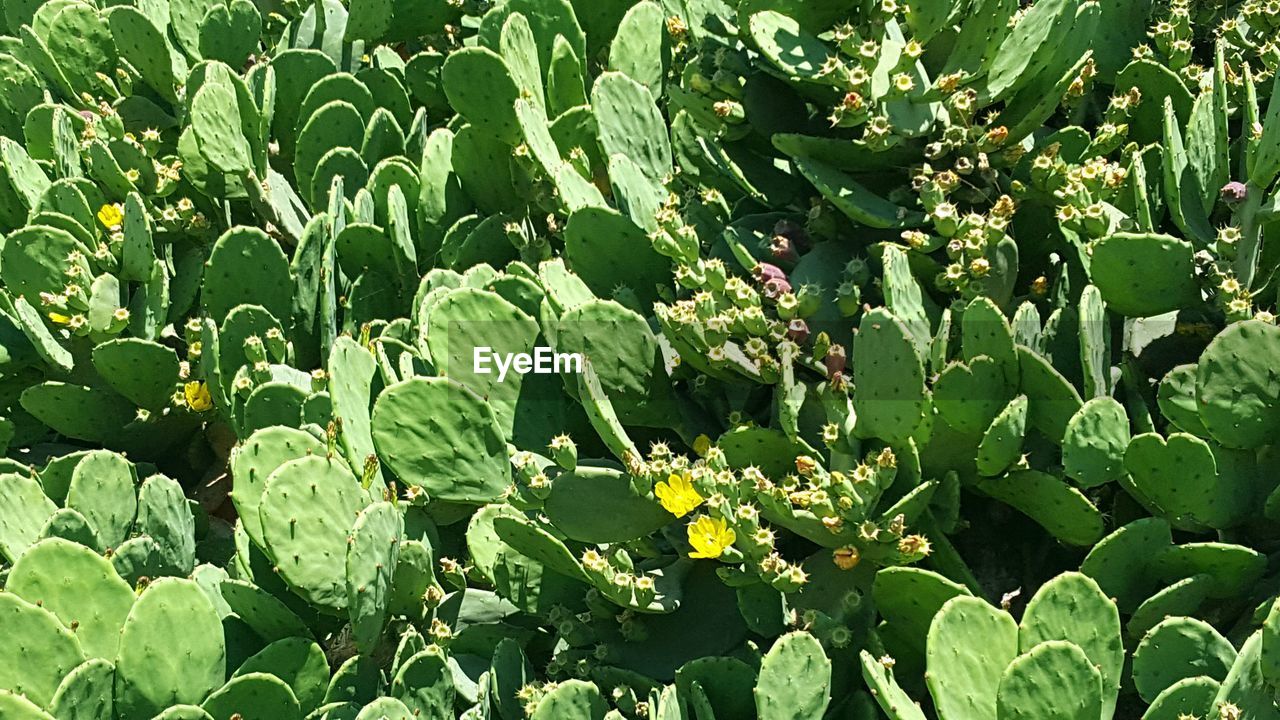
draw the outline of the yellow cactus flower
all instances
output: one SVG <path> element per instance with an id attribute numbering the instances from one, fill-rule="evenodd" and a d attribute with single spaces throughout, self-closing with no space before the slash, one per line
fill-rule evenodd
<path id="1" fill-rule="evenodd" d="M 691 558 L 718 558 L 732 545 L 736 538 L 736 534 L 723 519 L 701 516 L 687 526 L 687 532 L 688 540 L 695 550 L 689 554 Z"/>
<path id="2" fill-rule="evenodd" d="M 66 325 L 70 323 L 72 319 L 68 316 L 57 312 L 48 312 L 48 318 L 54 323 L 60 325 Z"/>
<path id="3" fill-rule="evenodd" d="M 105 227 L 110 228 L 119 227 L 123 221 L 123 212 L 121 208 L 118 204 L 104 204 L 99 210 L 97 214 L 97 218 Z"/>
<path id="4" fill-rule="evenodd" d="M 706 434 L 701 434 L 694 439 L 693 447 L 694 451 L 700 456 L 705 456 L 710 449 L 711 445 L 710 439 Z"/>
<path id="5" fill-rule="evenodd" d="M 857 547 L 851 545 L 839 548 L 833 551 L 833 562 L 840 570 L 850 570 L 856 567 L 860 561 L 860 552 Z"/>
<path id="6" fill-rule="evenodd" d="M 197 412 L 203 412 L 210 409 L 213 405 L 210 393 L 207 384 L 202 381 L 193 381 L 185 384 L 184 389 L 184 395 L 188 405 L 191 409 Z"/>
<path id="7" fill-rule="evenodd" d="M 694 487 L 688 474 L 681 474 L 671 473 L 666 482 L 658 482 L 654 489 L 655 493 L 664 509 L 677 517 L 682 517 L 698 507 L 704 500 Z"/>

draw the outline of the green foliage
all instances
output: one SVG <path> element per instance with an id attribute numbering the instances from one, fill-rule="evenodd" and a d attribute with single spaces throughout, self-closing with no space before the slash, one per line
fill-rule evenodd
<path id="1" fill-rule="evenodd" d="M 1280 338 L 1276 317 L 1280 224 L 1280 96 L 1277 3 L 1174 0 L 313 0 L 6 0 L 0 13 L 0 632 L 0 717 L 21 720 L 363 720 L 429 718 L 524 720 L 928 720 L 1277 720 L 1280 716 L 1280 489 L 1274 472 L 1280 427 Z"/>

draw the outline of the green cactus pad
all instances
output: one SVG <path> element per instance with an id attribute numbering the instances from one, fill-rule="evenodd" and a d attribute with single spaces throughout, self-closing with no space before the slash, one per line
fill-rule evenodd
<path id="1" fill-rule="evenodd" d="M 505 18 L 502 25 L 497 49 L 519 91 L 519 95 L 535 106 L 542 109 L 544 102 L 543 71 L 538 58 L 538 46 L 531 27 L 527 18 L 519 12 L 513 12 Z"/>
<path id="2" fill-rule="evenodd" d="M 204 308 L 213 318 L 225 318 L 232 309 L 243 304 L 258 304 L 276 318 L 286 318 L 290 316 L 292 289 L 288 261 L 279 247 L 266 233 L 254 228 L 238 227 L 224 233 L 214 245 L 205 268 L 201 296 Z"/>
<path id="3" fill-rule="evenodd" d="M 314 436 L 303 431 L 282 427 L 261 429 L 233 451 L 231 458 L 231 470 L 233 485 L 231 496 L 241 522 L 250 538 L 261 547 L 265 544 L 262 533 L 262 525 L 258 515 L 258 509 L 267 480 L 271 473 L 286 462 L 317 454 L 321 454 L 326 450 L 324 444 Z"/>
<path id="4" fill-rule="evenodd" d="M 1211 678 L 1202 676 L 1183 679 L 1169 686 L 1153 700 L 1140 720 L 1179 720 L 1188 716 L 1202 716 L 1209 711 L 1220 688 L 1220 682 Z"/>
<path id="5" fill-rule="evenodd" d="M 1261 634 L 1260 663 L 1262 673 L 1267 682 L 1274 686 L 1280 678 L 1280 603 L 1273 603 L 1271 609 L 1263 623 Z"/>
<path id="6" fill-rule="evenodd" d="M 319 51 L 295 48 L 284 51 L 270 61 L 277 77 L 276 98 L 276 111 L 272 117 L 273 135 L 279 138 L 281 154 L 287 158 L 292 158 L 299 123 L 305 123 L 311 113 L 325 103 L 316 103 L 309 106 L 310 113 L 303 114 L 306 97 L 322 82 L 339 76 L 333 61 Z M 354 93 L 335 97 L 331 95 L 327 99 L 355 99 Z M 350 76 L 341 74 L 345 79 Z"/>
<path id="7" fill-rule="evenodd" d="M 1253 511 L 1253 487 L 1249 477 L 1225 469 L 1220 473 L 1213 446 L 1201 439 L 1181 433 L 1173 433 L 1167 440 L 1152 432 L 1134 437 L 1124 455 L 1124 465 L 1137 492 L 1167 517 L 1175 527 L 1198 527 L 1228 528 L 1244 521 Z"/>
<path id="8" fill-rule="evenodd" d="M 928 356 L 934 333 L 920 285 L 912 273 L 910 260 L 904 251 L 896 246 L 891 245 L 885 247 L 882 259 L 885 273 L 882 288 L 884 292 L 886 307 L 907 326 L 913 338 L 917 352 L 922 357 Z"/>
<path id="9" fill-rule="evenodd" d="M 120 631 L 134 603 L 135 597 L 132 587 L 120 579 L 109 562 L 92 550 L 60 538 L 51 538 L 42 541 L 30 548 L 11 569 L 5 590 L 56 615 L 65 627 L 75 628 L 76 636 L 88 657 L 115 660 Z"/>
<path id="10" fill-rule="evenodd" d="M 8 640 L 5 662 L 0 663 L 0 689 L 23 695 L 42 706 L 46 706 L 52 698 L 62 678 L 86 659 L 74 633 L 62 625 L 54 614 L 48 610 L 24 600 L 14 593 L 0 593 L 0 630 Z"/>
<path id="11" fill-rule="evenodd" d="M 930 625 L 926 649 L 927 671 L 926 680 L 940 718 L 995 717 L 997 691 L 1006 666 L 1018 655 L 1018 626 L 1009 614 L 992 606 L 984 600 L 967 596 L 956 596 L 944 604 Z"/>
<path id="12" fill-rule="evenodd" d="M 114 665 L 109 661 L 98 658 L 92 658 L 79 665 L 63 679 L 48 706 L 50 713 L 59 720 L 97 720 L 114 716 Z"/>
<path id="13" fill-rule="evenodd" d="M 1022 391 L 1029 399 L 1028 424 L 1053 441 L 1060 442 L 1064 436 L 1070 420 L 1083 404 L 1078 391 L 1042 356 L 1024 347 L 1019 347 L 1018 352 Z"/>
<path id="14" fill-rule="evenodd" d="M 280 717 L 286 720 L 299 720 L 302 716 L 297 700 L 288 685 L 272 674 L 257 672 L 236 675 L 225 685 L 211 694 L 201 706 L 215 720 L 272 720 Z"/>
<path id="15" fill-rule="evenodd" d="M 347 461 L 354 468 L 363 466 L 367 458 L 375 455 L 370 423 L 371 385 L 376 368 L 374 357 L 364 348 L 350 338 L 341 337 L 334 344 L 329 361 L 329 390 L 333 405 L 335 419 L 341 419 L 341 441 Z"/>
<path id="16" fill-rule="evenodd" d="M 405 704 L 416 717 L 442 717 L 451 712 L 456 692 L 445 655 L 437 648 L 431 647 L 408 659 L 396 674 L 391 686 L 391 694 Z"/>
<path id="17" fill-rule="evenodd" d="M 597 79 L 591 94 L 591 104 L 598 126 L 600 141 L 606 157 L 618 154 L 630 157 L 650 180 L 661 184 L 672 171 L 672 149 L 666 125 L 648 89 L 637 81 L 619 72 L 604 72 Z"/>
<path id="18" fill-rule="evenodd" d="M 32 702 L 23 695 L 0 689 L 0 710 L 6 718 L 13 718 L 13 720 L 58 720 L 44 711 L 37 705 Z"/>
<path id="19" fill-rule="evenodd" d="M 565 260 L 569 267 L 600 297 L 608 297 L 617 287 L 624 286 L 634 291 L 643 302 L 653 302 L 659 298 L 658 287 L 668 282 L 670 261 L 653 250 L 652 244 L 644 230 L 622 214 L 607 208 L 582 208 L 571 215 L 565 230 Z M 611 248 L 626 247 L 628 252 L 621 254 L 605 249 L 606 244 Z"/>
<path id="20" fill-rule="evenodd" d="M 1274 378 L 1274 371 L 1266 359 L 1280 349 L 1280 328 L 1261 321 L 1252 320 L 1231 325 L 1214 339 L 1201 357 L 1197 371 L 1196 396 L 1201 418 L 1206 428 L 1219 443 L 1231 448 L 1254 448 L 1271 441 L 1280 429 L 1280 398 Z"/>
<path id="21" fill-rule="evenodd" d="M 1236 658 L 1236 649 L 1209 624 L 1190 617 L 1171 617 L 1156 625 L 1147 633 L 1134 651 L 1132 675 L 1137 690 L 1146 701 L 1154 703 L 1157 697 L 1177 682 L 1191 677 L 1204 676 L 1220 681 L 1224 679 Z"/>
<path id="22" fill-rule="evenodd" d="M 514 515 L 493 518 L 493 529 L 501 541 L 517 551 L 539 563 L 547 569 L 565 576 L 585 582 L 589 579 L 579 562 L 563 543 L 533 522 Z"/>
<path id="23" fill-rule="evenodd" d="M 336 100 L 321 106 L 309 119 L 297 135 L 294 169 L 305 199 L 309 199 L 314 204 L 323 205 L 326 198 L 311 196 L 312 179 L 322 158 L 334 147 L 358 148 L 362 145 L 365 132 L 365 121 L 354 106 L 344 100 Z"/>
<path id="24" fill-rule="evenodd" d="M 415 720 L 414 714 L 404 703 L 394 697 L 380 697 L 362 708 L 354 720 Z"/>
<path id="25" fill-rule="evenodd" d="M 736 658 L 722 657 L 708 658 L 694 659 L 681 667 L 676 674 L 676 686 L 681 694 L 692 688 L 696 682 L 706 694 L 710 706 L 716 712 L 729 717 L 748 717 L 754 712 L 753 691 L 757 677 L 757 669 Z"/>
<path id="26" fill-rule="evenodd" d="M 1200 290 L 1194 274 L 1195 269 L 1192 243 L 1163 235 L 1116 233 L 1094 243 L 1090 271 L 1091 280 L 1098 288 L 1109 309 L 1129 317 L 1150 317 L 1200 302 Z"/>
<path id="27" fill-rule="evenodd" d="M 107 451 L 95 451 L 85 456 L 75 467 L 67 495 L 66 504 L 84 515 L 96 532 L 99 539 L 108 547 L 115 547 L 127 538 L 137 515 L 136 479 L 133 466 L 121 455 Z"/>
<path id="28" fill-rule="evenodd" d="M 872 597 L 878 610 L 889 624 L 893 625 L 915 647 L 923 651 L 932 620 L 947 601 L 955 597 L 972 595 L 968 589 L 935 572 L 913 567 L 888 567 L 877 572 L 872 589 Z"/>
<path id="29" fill-rule="evenodd" d="M 402 482 L 423 487 L 432 498 L 462 502 L 479 503 L 496 499 L 509 485 L 510 470 L 502 431 L 492 409 L 480 398 L 461 385 L 444 378 L 413 378 L 388 388 L 379 397 L 373 412 L 372 433 L 379 455 Z M 431 414 L 422 413 L 422 408 L 435 408 Z"/>
<path id="30" fill-rule="evenodd" d="M 899 685 L 895 678 L 893 669 L 894 659 L 886 655 L 877 659 L 865 650 L 861 650 L 860 657 L 862 676 L 880 707 L 891 720 L 926 720 L 926 716 L 921 709 Z"/>
<path id="31" fill-rule="evenodd" d="M 292 384 L 284 382 L 267 382 L 254 388 L 247 399 L 243 401 L 243 406 L 237 408 L 241 435 L 250 434 L 264 428 L 276 426 L 296 427 L 301 424 L 302 409 L 309 396 L 305 391 Z"/>
<path id="32" fill-rule="evenodd" d="M 356 703 L 363 702 L 378 695 L 382 681 L 378 668 L 369 659 L 353 656 L 335 670 L 326 691 L 325 703 L 344 701 Z"/>
<path id="33" fill-rule="evenodd" d="M 1093 286 L 1087 286 L 1081 294 L 1079 310 L 1079 338 L 1082 368 L 1084 380 L 1084 396 L 1091 398 L 1103 397 L 1110 394 L 1111 386 L 1110 337 L 1111 333 L 1104 304 L 1097 288 Z"/>
<path id="34" fill-rule="evenodd" d="M 16 563 L 29 546 L 39 538 L 42 528 L 58 507 L 45 495 L 39 483 L 30 477 L 11 473 L 0 474 L 0 554 L 10 563 Z"/>
<path id="35" fill-rule="evenodd" d="M 656 339 L 643 317 L 615 302 L 599 300 L 585 303 L 565 312 L 561 317 L 556 333 L 556 350 L 563 352 L 577 353 L 590 362 L 623 422 L 648 425 L 659 425 L 670 421 L 671 415 L 678 412 L 673 405 L 661 366 Z"/>
<path id="36" fill-rule="evenodd" d="M 617 33 L 609 51 L 608 69 L 622 73 L 642 84 L 656 97 L 661 97 L 666 66 L 670 54 L 666 39 L 665 16 L 661 7 L 657 2 L 645 1 L 630 7 L 620 21 Z M 573 50 L 567 41 L 562 47 Z M 553 49 L 553 61 L 556 56 Z"/>
<path id="37" fill-rule="evenodd" d="M 180 484 L 164 475 L 153 475 L 144 481 L 138 491 L 138 509 L 136 529 L 154 539 L 161 549 L 164 562 L 182 575 L 189 575 L 195 566 L 196 544 L 196 522 L 191 508 Z"/>
<path id="38" fill-rule="evenodd" d="M 1089 546 L 1101 538 L 1105 529 L 1102 514 L 1085 495 L 1056 476 L 1034 470 L 1022 470 L 997 478 L 984 479 L 979 485 L 980 489 L 992 497 L 1012 506 L 1030 517 L 1061 541 L 1072 545 Z"/>
<path id="39" fill-rule="evenodd" d="M 544 511 L 553 524 L 571 540 L 592 543 L 622 542 L 642 537 L 672 521 L 672 516 L 652 498 L 638 493 L 630 477 L 617 470 L 580 466 L 575 471 L 560 474 L 553 479 L 550 495 L 545 499 Z M 611 507 L 609 518 L 605 518 L 590 510 L 599 507 Z"/>
<path id="40" fill-rule="evenodd" d="M 328 612 L 344 612 L 347 607 L 344 561 L 347 555 L 347 538 L 358 514 L 369 499 L 355 478 L 339 461 L 318 456 L 311 456 L 282 464 L 268 477 L 258 510 L 263 529 L 264 548 L 273 560 L 281 578 L 292 588 L 314 605 Z"/>
<path id="41" fill-rule="evenodd" d="M 503 57 L 486 48 L 477 47 L 451 53 L 442 68 L 441 78 L 445 92 L 452 106 L 476 128 L 506 143 L 513 144 L 519 141 L 519 128 L 515 116 L 514 103 L 522 94 Z"/>
<path id="42" fill-rule="evenodd" d="M 970 359 L 967 364 L 958 362 L 947 365 L 939 375 L 933 386 L 933 404 L 947 424 L 964 432 L 976 433 L 985 431 L 1013 398 L 1013 389 L 1009 384 L 998 361 L 984 354 Z"/>
<path id="43" fill-rule="evenodd" d="M 494 649 L 488 678 L 489 698 L 498 716 L 504 720 L 519 720 L 524 717 L 524 710 L 517 695 L 532 673 L 532 669 L 518 642 L 511 638 L 503 638 Z"/>
<path id="44" fill-rule="evenodd" d="M 97 73 L 108 72 L 114 68 L 117 58 L 117 53 L 108 25 L 96 8 L 82 4 L 69 4 L 54 15 L 44 38 L 50 52 L 57 60 L 57 64 L 73 87 L 80 92 L 95 89 Z"/>
<path id="45" fill-rule="evenodd" d="M 176 101 L 176 77 L 186 70 L 185 61 L 171 52 L 165 36 L 149 16 L 131 6 L 115 6 L 109 11 L 108 20 L 112 36 L 119 55 L 137 69 L 144 83 L 154 91 L 171 101 Z"/>
<path id="46" fill-rule="evenodd" d="M 248 674 L 269 672 L 287 683 L 291 689 L 303 713 L 309 713 L 321 704 L 330 678 L 328 665 L 322 648 L 313 641 L 299 637 L 288 637 L 273 642 L 246 660 L 235 672 L 236 676 Z"/>
<path id="47" fill-rule="evenodd" d="M 1203 606 L 1210 595 L 1210 591 L 1214 578 L 1207 574 L 1199 574 L 1177 580 L 1157 591 L 1137 606 L 1126 624 L 1126 631 L 1131 639 L 1139 640 L 1158 624 L 1169 617 L 1195 615 Z"/>
<path id="48" fill-rule="evenodd" d="M 252 147 L 242 131 L 242 122 L 236 90 L 228 68 L 218 65 L 217 72 L 207 71 L 204 81 L 196 92 L 192 101 L 192 129 L 202 154 L 214 168 L 224 173 L 235 175 L 250 172 L 255 166 Z"/>
<path id="49" fill-rule="evenodd" d="M 390 503 L 380 502 L 369 506 L 359 513 L 352 529 L 346 557 L 346 577 L 347 607 L 355 642 L 365 653 L 372 652 L 380 638 L 387 615 L 393 575 L 397 567 L 400 543 L 404 532 L 404 523 L 399 509 Z"/>
<path id="50" fill-rule="evenodd" d="M 371 92 L 365 84 L 353 75 L 343 72 L 334 72 L 318 79 L 310 87 L 301 100 L 301 104 L 296 110 L 297 116 L 292 131 L 301 132 L 311 118 L 323 107 L 334 101 L 342 101 L 351 105 L 366 123 L 370 120 L 377 106 Z"/>
<path id="51" fill-rule="evenodd" d="M 605 720 L 608 705 L 595 684 L 579 680 L 573 679 L 561 683 L 539 701 L 536 709 L 531 716 L 531 720 L 558 720 L 562 717 L 566 720 Z"/>
<path id="52" fill-rule="evenodd" d="M 74 268 L 73 272 L 88 274 L 88 265 L 84 260 L 74 261 L 67 260 L 73 253 L 86 254 L 82 249 L 83 245 L 65 230 L 46 226 L 29 226 L 8 236 L 6 243 L 0 251 L 0 276 L 9 292 L 16 297 L 25 297 L 35 307 L 42 292 L 59 293 L 67 282 L 66 272 Z"/>
<path id="53" fill-rule="evenodd" d="M 349 147 L 337 147 L 327 151 L 317 162 L 313 170 L 308 188 L 308 198 L 325 198 L 335 179 L 342 178 L 344 185 L 344 194 L 348 200 L 353 199 L 357 190 L 367 183 L 369 174 L 366 162 L 357 150 Z"/>
<path id="54" fill-rule="evenodd" d="M 1258 631 L 1249 636 L 1240 649 L 1235 661 L 1221 685 L 1208 715 L 1229 716 L 1229 711 L 1223 708 L 1229 704 L 1238 709 L 1240 718 L 1256 718 L 1269 720 L 1280 716 L 1274 700 L 1274 688 L 1268 685 L 1262 673 L 1261 655 L 1262 651 L 1262 632 Z"/>
<path id="55" fill-rule="evenodd" d="M 1119 692 L 1125 655 L 1118 612 L 1114 603 L 1103 592 L 1094 580 L 1080 573 L 1065 573 L 1043 585 L 1029 601 L 1019 628 L 1019 646 L 1025 652 L 1030 652 L 1036 646 L 1049 641 L 1067 641 L 1082 650 L 1101 675 L 1101 699 L 1105 714 L 1110 714 Z"/>
<path id="56" fill-rule="evenodd" d="M 131 719 L 146 720 L 170 705 L 199 703 L 213 690 L 222 685 L 225 675 L 225 650 L 222 629 L 215 609 L 195 582 L 176 578 L 165 578 L 152 583 L 136 601 L 123 626 L 116 664 L 116 700 L 118 717 Z"/>
<path id="57" fill-rule="evenodd" d="M 62 538 L 84 546 L 98 552 L 105 551 L 95 531 L 86 518 L 76 510 L 68 508 L 58 508 L 48 519 L 39 534 L 39 539 L 52 538 Z"/>
<path id="58" fill-rule="evenodd" d="M 925 218 L 922 213 L 902 207 L 877 195 L 848 174 L 817 161 L 798 157 L 794 162 L 805 178 L 836 208 L 854 222 L 870 228 L 885 229 L 900 229 L 917 227 L 924 224 Z"/>
<path id="59" fill-rule="evenodd" d="M 587 56 L 586 43 L 583 30 L 578 21 L 576 12 L 577 6 L 566 0 L 509 0 L 486 13 L 481 24 L 479 37 L 482 45 L 496 50 L 500 45 L 500 35 L 510 15 L 517 13 L 522 14 L 528 21 L 537 44 L 539 65 L 543 68 L 549 67 L 554 38 L 558 35 L 563 37 L 571 44 L 576 56 L 585 60 Z"/>
<path id="60" fill-rule="evenodd" d="M 766 10 L 749 15 L 748 28 L 751 42 L 770 63 L 793 82 L 801 81 L 826 85 L 835 81 L 824 68 L 833 50 L 825 43 L 808 32 L 792 17 L 775 11 Z"/>
<path id="61" fill-rule="evenodd" d="M 582 72 L 582 65 L 570 43 L 561 36 L 557 36 L 553 47 L 551 59 L 547 72 L 546 92 L 548 114 L 552 117 L 560 117 L 574 108 L 583 108 L 587 106 L 586 90 Z M 634 67 L 629 69 L 638 72 Z M 625 73 L 627 69 L 619 69 Z"/>
<path id="62" fill-rule="evenodd" d="M 220 585 L 221 595 L 229 607 L 264 640 L 271 642 L 293 637 L 309 638 L 312 634 L 306 623 L 283 602 L 272 594 L 248 582 L 237 580 L 225 580 Z"/>
<path id="63" fill-rule="evenodd" d="M 1154 557 L 1154 571 L 1166 582 L 1176 579 L 1201 574 L 1212 575 L 1214 582 L 1210 586 L 1210 597 L 1221 599 L 1233 596 L 1250 587 L 1262 577 L 1266 565 L 1265 556 L 1255 550 L 1243 546 L 1216 542 L 1184 543 L 1167 549 Z"/>
<path id="64" fill-rule="evenodd" d="M 359 155 L 366 167 L 376 167 L 385 160 L 397 156 L 403 155 L 405 150 L 405 140 L 404 133 L 389 110 L 379 107 L 373 114 L 366 128 Z M 312 181 L 314 189 L 322 176 L 321 168 L 324 164 L 323 158 Z M 357 171 L 350 182 L 359 183 L 361 175 Z M 318 196 L 313 188 L 313 198 Z M 370 173 L 365 173 L 364 177 L 371 177 Z"/>
<path id="65" fill-rule="evenodd" d="M 1080 4 L 1079 0 L 1055 0 L 1035 5 L 1035 11 L 1026 13 L 1000 45 L 993 59 L 986 82 L 986 94 L 993 99 L 1004 98 L 1033 79 L 1057 58 L 1060 43 L 1064 33 L 1070 29 Z"/>
<path id="66" fill-rule="evenodd" d="M 1064 473 L 1083 487 L 1094 487 L 1117 479 L 1124 471 L 1124 457 L 1130 441 L 1129 420 L 1123 406 L 1109 397 L 1099 397 L 1086 402 L 1068 423 L 1063 440 L 1063 457 Z"/>
<path id="67" fill-rule="evenodd" d="M 1027 399 L 1025 395 L 1020 395 L 995 417 L 979 444 L 976 462 L 978 473 L 987 476 L 998 475 L 1017 463 L 1021 457 L 1026 431 L 1027 407 Z"/>
<path id="68" fill-rule="evenodd" d="M 1196 397 L 1197 366 L 1192 364 L 1178 366 L 1169 371 L 1160 382 L 1157 399 L 1160 411 L 1173 426 L 1185 433 L 1208 439 L 1210 435 L 1201 418 Z"/>
<path id="69" fill-rule="evenodd" d="M 1092 720 L 1103 713 L 1102 680 L 1098 670 L 1080 648 L 1069 642 L 1054 640 L 1037 645 L 1013 661 L 1006 670 L 1001 680 L 997 698 L 997 718 L 1013 720 Z"/>
<path id="70" fill-rule="evenodd" d="M 1136 606 L 1159 586 L 1159 579 L 1148 561 L 1172 546 L 1170 523 L 1160 518 L 1141 518 L 1121 527 L 1097 543 L 1081 564 L 1081 572 L 1093 578 L 1108 596 L 1115 598 L 1122 612 L 1131 613 Z"/>
<path id="71" fill-rule="evenodd" d="M 51 381 L 29 387 L 20 396 L 22 408 L 45 424 L 70 437 L 113 446 L 126 445 L 130 439 L 127 434 L 123 438 L 121 430 L 136 420 L 136 408 L 124 398 L 104 388 Z"/>
<path id="72" fill-rule="evenodd" d="M 94 367 L 114 390 L 138 406 L 153 411 L 161 410 L 170 403 L 178 380 L 179 361 L 173 350 L 162 345 L 147 340 L 132 338 L 122 338 L 105 342 L 95 347 L 92 354 Z"/>
<path id="73" fill-rule="evenodd" d="M 176 575 L 176 569 L 166 564 L 163 550 L 155 540 L 145 534 L 129 538 L 114 549 L 111 555 L 111 563 L 118 574 L 128 584 L 135 587 L 146 584 L 152 578 Z"/>
<path id="74" fill-rule="evenodd" d="M 469 388 L 487 401 L 500 424 L 504 437 L 511 437 L 524 376 L 510 370 L 500 382 L 496 361 L 489 357 L 486 367 L 478 368 L 475 361 L 477 348 L 490 347 L 492 353 L 533 353 L 539 332 L 536 322 L 513 305 L 492 292 L 470 288 L 461 288 L 446 293 L 432 306 L 424 323 L 429 329 L 426 339 L 426 348 L 434 365 L 440 373 Z"/>
<path id="75" fill-rule="evenodd" d="M 923 367 L 905 326 L 885 309 L 877 309 L 863 316 L 853 348 L 854 405 L 858 415 L 857 433 L 865 437 L 878 437 L 890 443 L 901 443 L 910 437 L 923 418 L 925 399 Z"/>

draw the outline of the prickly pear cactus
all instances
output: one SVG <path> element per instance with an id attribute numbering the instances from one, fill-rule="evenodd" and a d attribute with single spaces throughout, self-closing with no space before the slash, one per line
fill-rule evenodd
<path id="1" fill-rule="evenodd" d="M 1262 0 L 598 0 L 149 0 L 142 2 L 4 0 L 0 23 L 0 639 L 0 718 L 75 720 L 443 720 L 810 720 L 889 717 L 895 720 L 1280 720 L 1280 336 L 1276 315 L 1280 269 L 1280 5 Z"/>

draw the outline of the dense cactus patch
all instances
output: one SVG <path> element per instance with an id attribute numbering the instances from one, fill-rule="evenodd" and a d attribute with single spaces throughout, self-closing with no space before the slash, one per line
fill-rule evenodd
<path id="1" fill-rule="evenodd" d="M 1280 329 L 1276 325 L 1280 230 L 1280 4 L 1251 0 L 0 0 L 0 719 L 20 720 L 1279 720 L 1280 664 Z"/>

